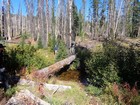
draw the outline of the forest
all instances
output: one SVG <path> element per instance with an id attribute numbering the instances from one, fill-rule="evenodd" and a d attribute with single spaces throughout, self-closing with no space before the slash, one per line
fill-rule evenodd
<path id="1" fill-rule="evenodd" d="M 0 0 L 0 105 L 75 105 L 140 105 L 140 0 Z"/>

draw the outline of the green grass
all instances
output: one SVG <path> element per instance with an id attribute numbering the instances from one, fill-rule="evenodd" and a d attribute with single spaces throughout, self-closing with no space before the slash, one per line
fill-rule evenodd
<path id="1" fill-rule="evenodd" d="M 17 86 L 18 90 L 27 89 L 30 91 L 36 96 L 49 103 L 52 105 L 62 105 L 68 103 L 66 104 L 79 105 L 88 105 L 89 101 L 89 97 L 87 96 L 85 90 L 84 92 L 84 88 L 78 83 L 74 82 L 68 82 L 57 80 L 56 78 L 52 78 L 54 79 L 47 82 L 52 83 L 54 83 L 55 80 L 55 84 L 62 85 L 71 86 L 72 88 L 72 89 L 61 92 L 55 91 L 57 92 L 53 94 L 54 91 L 51 91 L 47 89 L 43 89 L 45 90 L 44 94 L 45 93 L 44 95 L 46 96 L 42 97 L 40 91 L 39 93 L 38 89 L 39 85 L 38 87 L 37 85 L 33 87 L 31 86 Z"/>
<path id="2" fill-rule="evenodd" d="M 51 97 L 53 98 L 46 98 L 46 102 L 47 101 L 51 102 L 51 104 L 56 105 L 62 105 L 68 103 L 66 104 L 83 105 L 87 105 L 89 102 L 89 97 L 87 96 L 85 91 L 84 90 L 78 83 L 74 82 L 67 82 L 56 80 L 55 83 L 58 84 L 62 85 L 71 86 L 72 88 L 72 89 L 64 91 L 65 92 L 57 92 Z M 55 82 L 53 81 L 55 80 L 51 81 L 51 82 Z"/>

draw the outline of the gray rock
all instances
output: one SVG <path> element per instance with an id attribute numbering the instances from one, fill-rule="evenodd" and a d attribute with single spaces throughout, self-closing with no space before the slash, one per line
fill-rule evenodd
<path id="1" fill-rule="evenodd" d="M 9 101 L 4 105 L 50 105 L 50 104 L 44 101 L 37 97 L 28 90 L 22 90 L 16 94 L 14 94 L 16 95 L 9 99 Z"/>

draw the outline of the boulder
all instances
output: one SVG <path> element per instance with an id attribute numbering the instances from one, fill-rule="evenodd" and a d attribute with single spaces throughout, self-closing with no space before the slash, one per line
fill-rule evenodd
<path id="1" fill-rule="evenodd" d="M 21 90 L 21 91 L 17 93 L 11 98 L 9 100 L 5 105 L 50 105 L 50 104 L 44 101 L 37 97 L 28 90 Z"/>

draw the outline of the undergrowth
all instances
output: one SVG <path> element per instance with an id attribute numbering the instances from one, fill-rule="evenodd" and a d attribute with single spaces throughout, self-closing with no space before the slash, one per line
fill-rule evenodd
<path id="1" fill-rule="evenodd" d="M 89 81 L 90 86 L 88 86 L 86 90 L 89 94 L 96 95 L 101 98 L 102 102 L 105 104 L 109 104 L 114 105 L 112 104 L 131 105 L 138 105 L 140 102 L 139 100 L 140 96 L 139 92 L 140 84 L 139 80 L 140 80 L 139 72 L 140 68 L 140 58 L 139 51 L 134 50 L 133 47 L 133 46 L 130 48 L 124 48 L 120 46 L 117 46 L 109 42 L 103 44 L 103 50 L 99 52 L 93 52 L 89 58 L 84 61 L 86 69 L 87 77 L 88 83 Z"/>
<path id="2" fill-rule="evenodd" d="M 33 70 L 35 70 L 43 68 L 48 66 L 54 63 L 54 57 L 52 53 L 47 51 L 48 50 L 38 49 L 33 46 L 29 45 L 17 45 L 19 46 L 11 47 L 7 47 L 6 51 L 5 52 L 4 60 L 6 69 L 10 72 L 18 72 L 24 67 L 26 67 L 28 73 L 29 73 Z"/>

